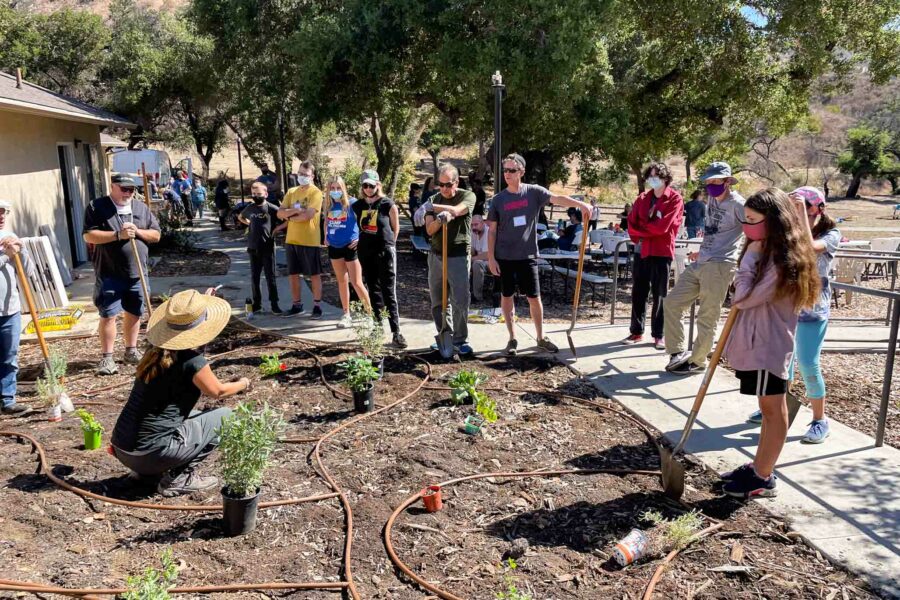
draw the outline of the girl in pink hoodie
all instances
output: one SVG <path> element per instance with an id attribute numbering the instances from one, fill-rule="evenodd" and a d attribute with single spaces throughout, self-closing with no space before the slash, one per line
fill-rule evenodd
<path id="1" fill-rule="evenodd" d="M 776 496 L 774 468 L 786 439 L 788 423 L 786 394 L 799 311 L 813 306 L 818 298 L 820 285 L 811 238 L 805 225 L 805 204 L 793 200 L 779 188 L 768 188 L 753 195 L 745 202 L 743 228 L 746 239 L 735 278 L 733 309 L 739 310 L 731 335 L 726 343 L 724 354 L 739 379 L 741 394 L 757 395 L 762 416 L 762 426 L 758 448 L 754 461 L 723 475 L 725 493 L 742 498 Z"/>

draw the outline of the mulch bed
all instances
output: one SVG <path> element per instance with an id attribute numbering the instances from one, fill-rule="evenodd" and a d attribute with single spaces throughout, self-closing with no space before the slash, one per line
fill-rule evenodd
<path id="1" fill-rule="evenodd" d="M 0 542 L 0 577 L 74 586 L 119 586 L 127 576 L 157 563 L 162 549 L 170 547 L 180 565 L 178 583 L 195 585 L 261 581 L 340 580 L 344 514 L 335 500 L 261 511 L 256 531 L 240 538 L 224 538 L 217 515 L 135 510 L 82 499 L 58 488 L 37 473 L 28 446 L 2 438 Z M 536 393 L 492 391 L 502 417 L 481 436 L 468 436 L 458 428 L 469 408 L 451 405 L 447 391 L 426 389 L 396 407 L 345 429 L 322 447 L 325 465 L 347 494 L 355 524 L 352 565 L 362 598 L 422 599 L 423 593 L 397 574 L 385 551 L 381 532 L 394 507 L 427 484 L 477 472 L 572 468 L 610 468 L 659 469 L 656 448 L 633 422 L 615 414 Z M 429 515 L 418 502 L 398 518 L 392 538 L 399 556 L 421 576 L 464 598 L 487 599 L 506 588 L 501 560 L 512 547 L 525 550 L 513 575 L 516 587 L 536 598 L 638 598 L 659 563 L 656 559 L 621 570 L 610 559 L 613 544 L 640 523 L 639 514 L 651 507 L 672 518 L 686 509 L 662 496 L 658 476 L 575 475 L 549 478 L 479 480 L 446 488 L 443 511 Z M 709 517 L 726 520 L 723 529 L 677 556 L 657 587 L 656 598 L 869 598 L 865 583 L 834 566 L 803 544 L 785 523 L 767 514 L 760 505 L 729 500 L 714 492 L 715 475 L 689 465 L 686 502 Z M 270 338 L 233 327 L 208 347 L 209 354 L 240 349 L 212 363 L 220 379 L 249 376 L 255 384 L 245 398 L 268 402 L 283 412 L 290 437 L 319 436 L 352 416 L 352 404 L 323 386 L 313 359 L 298 350 L 280 351 L 288 370 L 274 377 L 259 378 L 259 357 Z M 122 465 L 103 451 L 83 452 L 78 420 L 70 414 L 59 424 L 48 423 L 43 412 L 33 412 L 21 419 L 0 418 L 0 428 L 27 431 L 44 443 L 55 473 L 100 494 L 154 502 L 183 503 L 188 499 L 163 500 L 153 492 L 128 486 Z M 556 363 L 542 358 L 485 356 L 462 365 L 489 375 L 488 387 L 511 389 L 557 389 L 606 404 L 593 387 Z M 264 501 L 329 492 L 306 456 L 312 445 L 284 445 L 264 481 Z M 133 377 L 133 367 L 122 367 L 120 376 L 98 379 L 91 374 L 92 362 L 79 360 L 70 366 L 69 391 L 77 403 L 85 393 L 109 435 Z M 378 383 L 376 402 L 381 406 L 410 392 L 424 378 L 425 364 L 411 357 L 388 357 L 384 382 Z M 329 381 L 339 379 L 335 364 L 348 354 L 343 347 L 317 349 Z M 23 347 L 24 380 L 37 374 L 39 359 L 35 346 Z M 438 386 L 461 366 L 434 363 L 431 385 Z M 72 356 L 85 356 L 85 340 L 54 343 Z M 276 592 L 280 597 L 322 598 L 323 592 Z M 709 570 L 721 566 L 748 566 L 750 572 L 739 574 Z M 91 392 L 118 381 L 128 385 L 112 392 Z M 216 453 L 203 468 L 208 475 L 218 472 Z M 217 491 L 191 502 L 218 503 Z M 22 384 L 22 399 L 28 403 L 33 393 Z M 203 400 L 204 407 L 233 403 Z"/>
<path id="2" fill-rule="evenodd" d="M 154 253 L 154 257 L 162 258 L 150 270 L 150 275 L 157 277 L 188 276 L 201 275 L 219 276 L 227 274 L 230 266 L 230 259 L 226 253 L 200 248 L 195 248 L 185 251 L 170 249 L 161 249 Z"/>

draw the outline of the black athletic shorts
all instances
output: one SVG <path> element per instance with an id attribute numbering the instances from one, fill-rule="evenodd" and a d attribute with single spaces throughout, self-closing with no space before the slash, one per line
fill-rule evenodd
<path id="1" fill-rule="evenodd" d="M 329 246 L 328 249 L 328 255 L 330 260 L 337 260 L 342 259 L 346 261 L 353 261 L 357 260 L 357 249 L 347 246 L 340 248 Z"/>
<path id="2" fill-rule="evenodd" d="M 536 298 L 540 296 L 538 267 L 536 259 L 525 259 L 521 260 L 497 260 L 500 269 L 501 289 L 502 296 L 509 297 L 514 296 L 517 286 L 519 292 L 530 298 Z"/>
<path id="3" fill-rule="evenodd" d="M 285 253 L 287 258 L 288 272 L 289 275 L 298 275 L 309 276 L 320 275 L 322 272 L 319 247 L 303 246 L 295 244 L 285 244 Z"/>
<path id="4" fill-rule="evenodd" d="M 742 371 L 736 370 L 735 372 L 740 382 L 740 393 L 745 395 L 758 396 L 776 395 L 785 394 L 788 388 L 788 381 L 780 378 L 765 370 Z"/>

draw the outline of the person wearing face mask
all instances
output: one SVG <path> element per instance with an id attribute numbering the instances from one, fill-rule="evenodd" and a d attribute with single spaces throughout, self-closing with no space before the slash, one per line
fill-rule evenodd
<path id="1" fill-rule="evenodd" d="M 670 268 L 674 256 L 675 240 L 683 220 L 684 204 L 681 195 L 670 186 L 672 179 L 671 173 L 665 163 L 653 163 L 644 171 L 644 178 L 650 189 L 637 197 L 628 218 L 628 229 L 631 239 L 640 246 L 640 253 L 634 256 L 631 324 L 629 337 L 625 339 L 624 344 L 636 344 L 642 342 L 644 332 L 647 300 L 652 291 L 651 333 L 656 350 L 665 350 L 663 300 L 667 296 Z"/>
<path id="2" fill-rule="evenodd" d="M 125 348 L 124 363 L 137 364 L 143 355 L 137 348 L 139 325 L 145 302 L 140 280 L 141 271 L 147 274 L 148 244 L 158 243 L 161 234 L 158 222 L 144 202 L 132 202 L 136 184 L 128 174 L 113 174 L 110 194 L 91 201 L 84 212 L 83 241 L 94 245 L 92 260 L 95 273 L 94 303 L 100 315 L 99 333 L 102 356 L 96 372 L 101 375 L 114 375 L 119 370 L 112 356 L 117 333 L 116 316 L 124 311 L 123 332 Z M 139 257 L 137 261 L 131 246 L 132 238 L 136 243 Z"/>
<path id="3" fill-rule="evenodd" d="M 357 296 L 363 303 L 367 310 L 371 310 L 369 295 L 363 282 L 362 272 L 357 253 L 359 242 L 359 230 L 356 214 L 352 207 L 356 199 L 348 196 L 343 178 L 339 176 L 333 176 L 328 185 L 327 209 L 325 213 L 326 221 L 326 234 L 325 241 L 331 263 L 335 273 L 343 312 L 343 316 L 338 325 L 339 329 L 352 327 L 352 318 L 350 312 L 350 284 L 352 284 Z"/>
<path id="4" fill-rule="evenodd" d="M 389 325 L 392 333 L 392 344 L 398 348 L 406 348 L 408 344 L 400 331 L 396 286 L 397 261 L 396 256 L 396 241 L 399 235 L 399 211 L 394 201 L 383 193 L 378 173 L 373 170 L 366 170 L 361 175 L 361 197 L 352 205 L 359 228 L 358 254 L 363 278 L 368 289 L 371 307 L 377 320 L 383 308 L 387 308 Z"/>
<path id="5" fill-rule="evenodd" d="M 726 162 L 714 162 L 707 167 L 700 180 L 704 185 L 709 199 L 702 243 L 699 251 L 689 255 L 693 263 L 684 270 L 673 288 L 669 291 L 663 304 L 665 345 L 670 358 L 665 370 L 678 375 L 688 375 L 703 372 L 712 344 L 723 304 L 735 272 L 742 234 L 741 222 L 743 218 L 744 197 L 730 187 L 738 182 L 732 175 L 731 167 Z M 697 336 L 691 352 L 685 352 L 685 337 L 682 319 L 686 310 L 699 298 L 700 303 L 697 315 Z"/>
<path id="6" fill-rule="evenodd" d="M 292 306 L 283 316 L 294 316 L 303 313 L 300 276 L 309 277 L 314 303 L 310 319 L 322 319 L 321 299 L 322 295 L 322 283 L 321 278 L 322 268 L 320 252 L 322 237 L 320 229 L 320 221 L 323 202 L 323 195 L 313 182 L 314 165 L 309 160 L 302 162 L 298 170 L 298 186 L 289 190 L 285 195 L 277 215 L 281 219 L 287 221 L 287 232 L 285 247 L 292 298 Z"/>
<path id="7" fill-rule="evenodd" d="M 250 257 L 253 313 L 261 312 L 262 300 L 260 285 L 262 272 L 265 273 L 271 310 L 274 315 L 283 313 L 278 304 L 278 295 L 275 270 L 275 246 L 273 230 L 278 224 L 278 207 L 267 201 L 267 186 L 258 180 L 251 185 L 252 204 L 244 209 L 239 216 L 240 221 L 248 226 L 248 243 L 247 250 Z"/>

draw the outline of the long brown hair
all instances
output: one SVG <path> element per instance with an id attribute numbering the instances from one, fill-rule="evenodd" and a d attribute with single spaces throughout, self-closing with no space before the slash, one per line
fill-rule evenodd
<path id="1" fill-rule="evenodd" d="M 830 215 L 825 212 L 824 206 L 821 206 L 817 219 L 812 229 L 812 235 L 814 239 L 817 239 L 829 231 L 836 228 L 837 224 Z"/>
<path id="2" fill-rule="evenodd" d="M 137 378 L 147 384 L 167 370 L 174 364 L 177 351 L 154 347 L 146 351 L 138 365 L 136 371 Z"/>
<path id="3" fill-rule="evenodd" d="M 773 187 L 759 191 L 746 200 L 745 207 L 765 215 L 766 237 L 762 242 L 762 253 L 753 283 L 755 286 L 762 278 L 765 270 L 772 261 L 779 273 L 775 298 L 790 298 L 795 310 L 812 307 L 818 299 L 821 285 L 816 266 L 816 256 L 808 237 L 803 230 L 805 225 L 800 222 L 792 201 L 786 193 L 778 188 Z M 751 240 L 747 240 L 741 253 L 742 259 Z"/>

